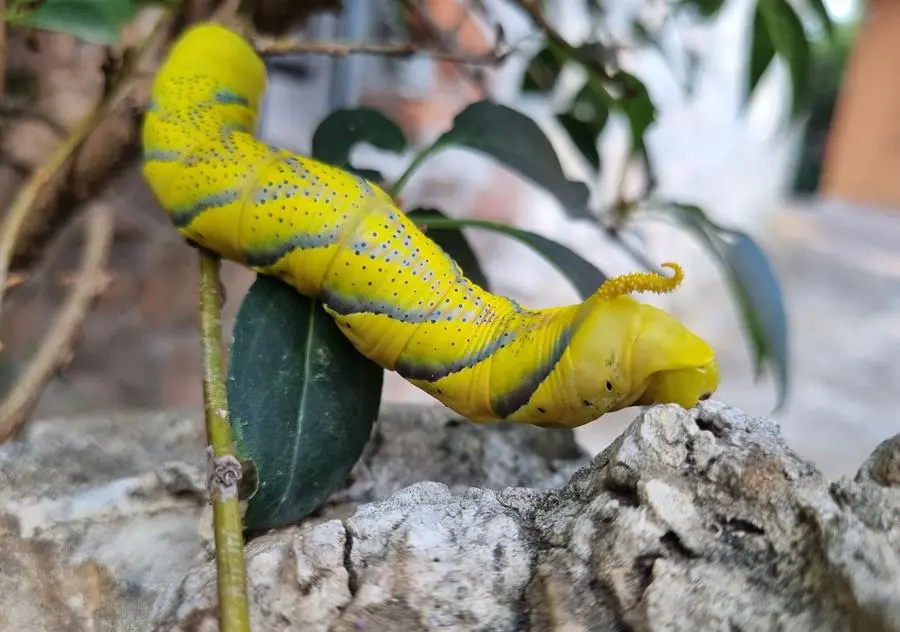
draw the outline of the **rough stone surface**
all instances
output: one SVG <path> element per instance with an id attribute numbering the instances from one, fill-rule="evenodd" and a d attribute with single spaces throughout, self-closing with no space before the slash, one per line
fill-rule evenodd
<path id="1" fill-rule="evenodd" d="M 209 560 L 209 528 L 204 486 L 206 459 L 202 415 L 195 412 L 159 414 L 134 413 L 46 420 L 29 424 L 18 442 L 0 446 L 0 629 L 28 632 L 146 632 L 151 605 L 162 590 L 178 582 L 191 567 Z M 381 499 L 413 483 L 425 480 L 441 481 L 456 490 L 471 486 L 500 489 L 507 486 L 561 487 L 575 469 L 589 462 L 570 434 L 530 428 L 486 427 L 462 422 L 446 409 L 415 406 L 386 406 L 370 445 L 348 482 L 348 487 L 334 495 L 321 514 L 351 513 L 356 503 Z M 328 601 L 337 585 L 347 586 L 342 526 L 325 528 L 289 554 L 312 565 L 289 576 L 316 586 L 302 601 L 290 596 L 291 616 L 326 621 L 336 616 L 347 603 Z M 275 537 L 267 550 L 262 539 L 253 543 L 257 554 L 251 567 L 259 592 L 268 580 L 270 594 L 276 594 L 282 575 L 266 576 L 278 570 L 287 550 Z"/>
<path id="2" fill-rule="evenodd" d="M 0 542 L 0 580 L 10 582 L 0 590 L 0 630 L 131 631 L 145 630 L 149 605 L 164 586 L 204 559 L 197 526 L 202 514 L 203 494 L 200 484 L 203 461 L 203 430 L 199 417 L 176 414 L 119 415 L 49 420 L 30 424 L 19 441 L 0 447 L 0 514 L 8 524 Z"/>
<path id="3" fill-rule="evenodd" d="M 882 445 L 854 478 L 833 483 L 786 447 L 777 425 L 711 401 L 690 412 L 669 405 L 646 410 L 613 443 L 560 489 L 456 489 L 434 482 L 418 482 L 380 501 L 362 505 L 347 518 L 318 520 L 272 532 L 248 544 L 253 626 L 257 631 L 430 630 L 709 630 L 900 631 L 900 487 L 893 480 L 899 436 Z M 213 568 L 209 562 L 194 569 L 156 604 L 156 632 L 216 631 Z"/>
<path id="4" fill-rule="evenodd" d="M 373 435 L 359 462 L 350 475 L 347 487 L 330 498 L 329 506 L 345 503 L 363 503 L 383 499 L 404 487 L 423 481 L 435 481 L 447 484 L 452 491 L 461 491 L 469 487 L 496 489 L 514 486 L 537 488 L 561 488 L 576 470 L 589 462 L 587 455 L 577 443 L 572 432 L 563 432 L 513 424 L 475 425 L 440 406 L 392 405 L 390 415 L 383 416 L 376 425 Z"/>

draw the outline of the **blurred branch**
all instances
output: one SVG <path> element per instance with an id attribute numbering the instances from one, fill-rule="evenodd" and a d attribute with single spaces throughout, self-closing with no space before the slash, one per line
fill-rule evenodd
<path id="1" fill-rule="evenodd" d="M 562 49 L 572 57 L 577 57 L 577 50 L 550 24 L 541 11 L 539 0 L 513 0 L 513 4 L 517 5 L 521 9 L 530 17 L 534 25 L 550 40 L 558 47 Z"/>
<path id="2" fill-rule="evenodd" d="M 641 266 L 648 271 L 662 273 L 662 268 L 654 262 L 640 249 L 631 244 L 627 236 L 618 228 L 611 226 L 605 226 L 604 229 L 607 235 L 616 242 L 616 244 Z"/>
<path id="3" fill-rule="evenodd" d="M 603 86 L 604 82 L 618 84 L 617 78 L 611 75 L 600 61 L 596 57 L 597 47 L 584 47 L 580 48 L 572 45 L 551 25 L 541 11 L 539 0 L 512 0 L 512 2 L 526 13 L 540 32 L 549 40 L 553 48 L 562 56 L 583 66 L 588 73 L 588 81 L 593 83 L 600 92 L 607 92 Z M 585 52 L 590 49 L 594 52 Z"/>
<path id="4" fill-rule="evenodd" d="M 418 18 L 430 39 L 434 39 L 444 51 L 451 51 L 459 47 L 458 33 L 469 17 L 469 10 L 460 10 L 456 28 L 452 32 L 445 31 L 421 5 L 416 0 L 403 0 L 403 5 Z M 474 72 L 466 67 L 454 66 L 455 71 L 474 84 L 478 91 L 483 94 L 487 92 L 484 78 L 480 72 Z M 504 41 L 502 31 L 498 31 L 491 55 L 497 56 Z"/>
<path id="5" fill-rule="evenodd" d="M 134 53 L 125 57 L 125 61 L 98 105 L 69 134 L 43 165 L 36 169 L 22 186 L 0 225 L 0 314 L 2 314 L 2 299 L 13 258 L 34 246 L 28 241 L 40 241 L 41 235 L 46 239 L 59 227 L 62 212 L 68 217 L 79 202 L 89 198 L 106 179 L 109 171 L 118 161 L 109 158 L 123 158 L 129 149 L 136 150 L 138 138 L 135 105 L 127 102 L 124 98 L 132 73 L 155 43 L 157 36 L 168 28 L 172 17 L 171 12 L 166 12 Z M 74 166 L 80 150 L 89 142 L 97 142 L 103 149 L 95 159 L 106 168 L 97 173 L 86 174 Z M 113 129 L 102 135 L 96 133 L 99 127 L 113 115 L 127 118 L 130 128 L 125 136 Z M 68 187 L 79 189 L 65 205 L 61 203 Z M 93 186 L 86 186 L 81 177 L 88 179 Z"/>
<path id="6" fill-rule="evenodd" d="M 113 235 L 113 213 L 110 207 L 98 204 L 93 206 L 87 214 L 86 237 L 81 268 L 73 284 L 72 290 L 54 320 L 47 335 L 43 337 L 37 352 L 0 404 L 0 444 L 13 437 L 36 403 L 46 385 L 56 372 L 70 361 L 75 343 L 92 301 L 104 291 L 110 281 L 105 269 Z"/>
<path id="7" fill-rule="evenodd" d="M 2 306 L 2 296 L 7 283 L 9 267 L 26 219 L 32 211 L 39 196 L 51 181 L 58 177 L 60 171 L 87 136 L 106 114 L 105 101 L 74 129 L 66 140 L 51 156 L 46 163 L 34 171 L 29 179 L 23 186 L 0 226 L 0 306 Z"/>
<path id="8" fill-rule="evenodd" d="M 351 54 L 370 54 L 383 56 L 404 57 L 420 54 L 427 55 L 437 59 L 475 65 L 492 65 L 502 62 L 512 51 L 501 52 L 497 51 L 482 55 L 475 55 L 437 50 L 426 49 L 411 43 L 350 43 L 280 40 L 269 42 L 255 42 L 255 50 L 262 56 L 298 53 L 320 54 L 337 57 L 344 57 Z"/>

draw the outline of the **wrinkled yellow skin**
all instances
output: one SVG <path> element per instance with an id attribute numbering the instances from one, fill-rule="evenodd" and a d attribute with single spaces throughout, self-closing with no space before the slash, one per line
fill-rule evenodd
<path id="1" fill-rule="evenodd" d="M 668 314 L 627 296 L 634 291 L 671 291 L 683 278 L 680 267 L 673 278 L 640 272 L 611 279 L 582 304 L 532 311 L 505 297 L 491 294 L 464 277 L 458 265 L 412 223 L 380 188 L 348 172 L 264 143 L 251 135 L 267 80 L 263 63 L 242 37 L 216 25 L 199 25 L 181 36 L 157 74 L 143 130 L 144 177 L 180 232 L 191 241 L 258 272 L 279 277 L 305 295 L 317 295 L 359 352 L 399 375 L 474 422 L 515 421 L 550 427 L 575 427 L 627 406 L 669 402 L 689 407 L 718 387 L 718 373 L 712 349 Z"/>

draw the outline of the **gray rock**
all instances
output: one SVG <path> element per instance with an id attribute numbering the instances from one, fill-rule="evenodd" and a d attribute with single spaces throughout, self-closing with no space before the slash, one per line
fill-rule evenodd
<path id="1" fill-rule="evenodd" d="M 670 405 L 645 410 L 626 432 L 560 489 L 461 489 L 430 482 L 414 484 L 381 501 L 362 504 L 349 518 L 315 521 L 272 532 L 247 545 L 253 627 L 257 631 L 374 630 L 536 630 L 709 630 L 900 631 L 900 488 L 881 474 L 892 450 L 879 450 L 854 481 L 829 482 L 814 468 L 787 448 L 776 424 L 709 401 L 691 412 Z M 157 602 L 155 632 L 216 631 L 214 566 L 208 563 L 191 570 L 178 587 Z"/>
<path id="2" fill-rule="evenodd" d="M 0 630 L 145 632 L 151 606 L 161 591 L 179 582 L 190 569 L 209 560 L 208 509 L 205 490 L 206 456 L 202 414 L 137 413 L 37 421 L 28 426 L 18 442 L 0 446 Z M 462 421 L 443 408 L 412 406 L 384 408 L 374 438 L 348 481 L 348 487 L 335 494 L 319 515 L 351 513 L 357 503 L 379 500 L 411 484 L 427 480 L 443 482 L 455 491 L 474 486 L 499 489 L 509 486 L 561 487 L 575 469 L 589 462 L 570 433 L 504 426 L 477 426 Z M 291 549 L 276 536 L 254 540 L 251 569 L 256 583 L 274 595 L 281 583 L 280 564 L 288 555 L 305 562 L 290 574 L 309 593 L 300 601 L 291 596 L 288 616 L 309 621 L 334 619 L 350 600 L 333 591 L 349 582 L 343 564 L 345 527 L 333 521 Z M 210 580 L 201 573 L 194 580 L 201 583 Z"/>
<path id="3" fill-rule="evenodd" d="M 322 513 L 335 509 L 345 503 L 357 504 L 381 500 L 407 486 L 424 481 L 434 481 L 446 484 L 455 493 L 471 487 L 499 490 L 508 487 L 553 488 L 562 487 L 576 470 L 588 464 L 588 456 L 578 445 L 572 432 L 505 423 L 489 425 L 472 424 L 443 407 L 399 404 L 388 407 L 389 414 L 382 415 L 359 462 L 350 475 L 346 487 L 332 496 Z"/>
<path id="4" fill-rule="evenodd" d="M 0 544 L 0 579 L 10 582 L 0 590 L 0 630 L 143 632 L 151 605 L 163 587 L 205 559 L 197 527 L 204 502 L 184 479 L 199 475 L 204 465 L 204 433 L 200 415 L 152 413 L 47 420 L 29 424 L 18 442 L 0 446 L 0 515 L 8 525 Z M 34 619 L 33 628 L 23 624 Z"/>

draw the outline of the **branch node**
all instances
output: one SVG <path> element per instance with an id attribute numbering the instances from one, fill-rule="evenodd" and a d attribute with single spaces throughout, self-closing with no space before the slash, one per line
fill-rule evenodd
<path id="1" fill-rule="evenodd" d="M 238 498 L 238 484 L 242 477 L 242 470 L 241 465 L 237 458 L 229 454 L 213 458 L 210 472 L 209 485 L 212 498 L 217 498 L 222 501 Z"/>

